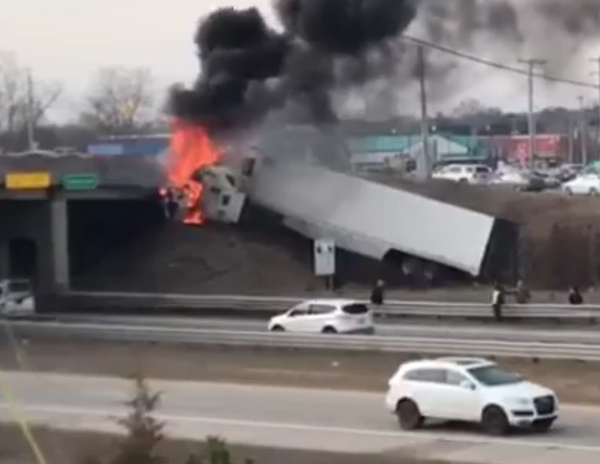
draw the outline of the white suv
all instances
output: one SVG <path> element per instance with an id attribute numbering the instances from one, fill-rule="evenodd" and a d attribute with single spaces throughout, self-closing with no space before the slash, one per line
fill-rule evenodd
<path id="1" fill-rule="evenodd" d="M 433 360 L 424 360 L 409 362 L 401 365 L 398 370 L 389 381 L 389 388 L 386 398 L 386 408 L 397 415 L 401 428 L 408 430 L 419 428 L 426 418 L 480 423 L 487 432 L 494 435 L 504 435 L 512 428 L 532 428 L 536 431 L 543 432 L 548 431 L 558 416 L 558 401 L 554 392 L 544 387 L 526 381 L 517 375 L 503 370 L 491 361 L 474 358 L 441 358 Z"/>
<path id="2" fill-rule="evenodd" d="M 431 175 L 433 179 L 440 179 L 452 181 L 460 183 L 479 184 L 486 184 L 490 179 L 492 172 L 488 166 L 482 165 L 468 165 L 453 164 L 442 167 Z"/>
<path id="3" fill-rule="evenodd" d="M 282 332 L 284 331 L 295 332 L 322 333 L 374 333 L 373 313 L 367 305 L 359 301 L 351 300 L 320 299 L 316 300 L 305 301 L 293 307 L 284 313 L 274 317 L 269 321 L 268 330 Z"/>

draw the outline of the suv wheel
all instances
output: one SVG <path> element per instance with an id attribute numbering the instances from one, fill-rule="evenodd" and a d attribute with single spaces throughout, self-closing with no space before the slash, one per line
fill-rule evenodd
<path id="1" fill-rule="evenodd" d="M 598 196 L 598 190 L 594 189 L 596 188 L 591 188 L 589 191 L 589 195 L 592 196 Z"/>
<path id="2" fill-rule="evenodd" d="M 323 328 L 322 333 L 330 334 L 334 334 L 338 332 L 337 331 L 335 328 L 330 326 L 327 326 Z"/>
<path id="3" fill-rule="evenodd" d="M 424 421 L 424 419 L 419 410 L 418 406 L 411 400 L 406 399 L 401 401 L 400 401 L 397 407 L 396 412 L 400 426 L 404 430 L 414 430 L 420 428 Z"/>
<path id="4" fill-rule="evenodd" d="M 573 195 L 573 191 L 569 188 L 568 187 L 564 189 L 564 193 L 569 196 L 572 196 Z"/>
<path id="5" fill-rule="evenodd" d="M 502 409 L 496 406 L 487 406 L 483 412 L 482 417 L 482 426 L 487 433 L 491 435 L 498 436 L 506 435 L 508 432 L 510 427 L 506 415 Z"/>
<path id="6" fill-rule="evenodd" d="M 272 327 L 271 331 L 276 332 L 283 332 L 285 331 L 284 327 L 283 327 L 279 325 L 274 325 L 276 326 Z"/>

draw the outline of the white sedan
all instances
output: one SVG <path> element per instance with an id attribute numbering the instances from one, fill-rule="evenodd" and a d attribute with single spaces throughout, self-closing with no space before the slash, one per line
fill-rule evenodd
<path id="1" fill-rule="evenodd" d="M 504 435 L 512 428 L 530 428 L 540 432 L 548 431 L 558 416 L 558 399 L 553 391 L 545 387 L 527 381 L 515 374 L 505 371 L 493 362 L 484 359 L 472 358 L 440 358 L 403 363 L 389 381 L 389 387 L 386 398 L 386 406 L 389 411 L 397 416 L 401 427 L 408 430 L 415 429 L 423 425 L 425 419 L 436 419 L 478 423 L 491 435 Z"/>
<path id="2" fill-rule="evenodd" d="M 269 331 L 282 332 L 327 333 L 374 333 L 373 311 L 365 304 L 355 300 L 331 299 L 320 299 L 305 301 L 293 307 L 284 313 L 273 317 L 269 322 L 268 327 Z"/>
<path id="3" fill-rule="evenodd" d="M 563 193 L 570 195 L 586 195 L 595 196 L 600 193 L 600 176 L 592 173 L 579 175 L 570 181 L 563 184 L 562 189 Z"/>

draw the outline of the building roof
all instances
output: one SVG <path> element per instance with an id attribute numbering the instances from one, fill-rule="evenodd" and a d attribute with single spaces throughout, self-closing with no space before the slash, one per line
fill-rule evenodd
<path id="1" fill-rule="evenodd" d="M 408 150 L 413 146 L 421 144 L 421 134 L 410 134 L 408 135 L 387 135 L 375 136 L 355 137 L 349 138 L 348 145 L 351 152 L 356 153 L 398 152 L 402 152 Z M 431 135 L 439 141 L 445 141 L 466 147 L 474 155 L 480 155 L 482 151 L 486 149 L 485 145 L 478 137 L 443 134 L 437 133 Z"/>

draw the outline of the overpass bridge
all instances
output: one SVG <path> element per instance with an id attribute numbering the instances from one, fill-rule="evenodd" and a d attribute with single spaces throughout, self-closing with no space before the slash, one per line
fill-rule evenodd
<path id="1" fill-rule="evenodd" d="M 39 292 L 43 294 L 53 294 L 69 288 L 70 264 L 74 260 L 70 256 L 73 246 L 70 236 L 79 236 L 79 242 L 84 243 L 88 234 L 110 232 L 98 230 L 106 226 L 98 217 L 108 210 L 119 211 L 119 205 L 142 203 L 146 200 L 156 198 L 158 188 L 164 184 L 162 172 L 154 157 L 109 157 L 82 155 L 55 156 L 28 155 L 24 156 L 0 156 L 0 278 L 20 276 L 33 279 Z M 87 217 L 87 230 L 78 230 L 75 222 Z M 69 215 L 73 215 L 78 218 L 70 220 Z M 121 212 L 123 217 L 129 214 Z"/>

